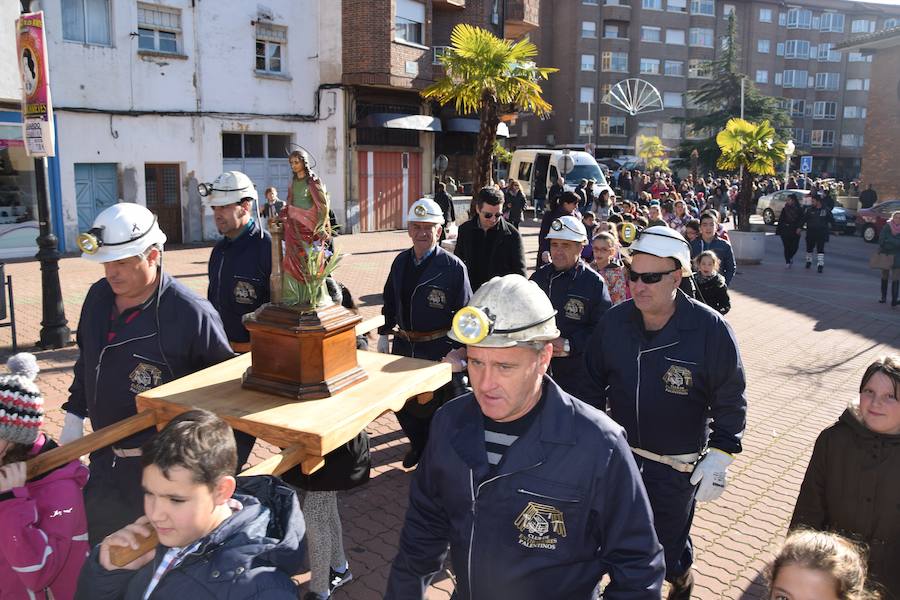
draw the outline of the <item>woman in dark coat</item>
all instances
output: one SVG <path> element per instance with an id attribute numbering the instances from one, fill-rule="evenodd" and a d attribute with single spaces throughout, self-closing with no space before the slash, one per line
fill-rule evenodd
<path id="1" fill-rule="evenodd" d="M 545 264 L 550 262 L 549 251 L 549 242 L 546 237 L 554 220 L 566 215 L 575 215 L 580 221 L 581 217 L 577 209 L 579 200 L 579 196 L 573 192 L 564 192 L 557 201 L 551 200 L 549 210 L 544 214 L 541 225 L 538 241 L 538 248 L 536 264 L 536 268 L 539 268 Z"/>
<path id="2" fill-rule="evenodd" d="M 838 421 L 819 435 L 802 484 L 790 525 L 791 529 L 800 527 L 836 532 L 862 543 L 868 548 L 869 575 L 884 588 L 883 600 L 900 600 L 900 475 L 900 354 L 881 358 L 869 366 L 861 381 L 858 406 L 855 402 L 841 415 Z"/>
<path id="3" fill-rule="evenodd" d="M 792 266 L 793 259 L 799 247 L 800 240 L 803 222 L 803 210 L 799 203 L 798 194 L 790 193 L 778 218 L 776 229 L 776 234 L 782 239 L 786 269 Z"/>

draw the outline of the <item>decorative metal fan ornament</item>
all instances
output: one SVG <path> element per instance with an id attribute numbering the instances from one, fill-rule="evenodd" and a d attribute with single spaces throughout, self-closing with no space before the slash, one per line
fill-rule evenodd
<path id="1" fill-rule="evenodd" d="M 637 78 L 629 78 L 615 84 L 603 98 L 603 103 L 628 113 L 632 116 L 645 113 L 664 110 L 663 103 L 659 91 L 650 83 L 645 80 Z"/>

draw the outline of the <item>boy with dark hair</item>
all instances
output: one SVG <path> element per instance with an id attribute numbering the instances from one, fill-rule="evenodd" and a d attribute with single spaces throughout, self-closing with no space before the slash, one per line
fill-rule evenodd
<path id="1" fill-rule="evenodd" d="M 140 600 L 144 598 L 255 597 L 295 600 L 298 591 L 290 576 L 300 571 L 301 547 L 305 526 L 294 491 L 277 478 L 269 476 L 234 477 L 237 457 L 233 431 L 223 420 L 207 410 L 192 410 L 177 417 L 142 447 L 144 503 L 145 516 L 107 537 L 93 550 L 81 573 L 76 598 Z M 114 566 L 110 558 L 111 546 L 138 548 L 140 541 L 155 531 L 160 544 L 121 568 Z"/>

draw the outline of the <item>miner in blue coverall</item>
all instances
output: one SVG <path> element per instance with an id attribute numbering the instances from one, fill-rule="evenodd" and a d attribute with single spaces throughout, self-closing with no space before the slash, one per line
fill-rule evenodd
<path id="1" fill-rule="evenodd" d="M 135 395 L 233 357 L 219 317 L 211 305 L 162 270 L 163 247 L 166 239 L 153 214 L 144 207 L 133 203 L 118 203 L 102 211 L 96 218 L 90 231 L 80 235 L 78 241 L 84 259 L 102 264 L 106 276 L 92 285 L 82 307 L 77 334 L 78 354 L 68 400 L 61 406 L 67 415 L 60 439 L 62 445 L 83 436 L 83 419 L 88 416 L 95 431 L 136 414 Z M 91 546 L 100 542 L 105 536 L 129 524 L 143 514 L 141 445 L 156 432 L 152 427 L 90 453 L 90 478 L 84 492 Z"/>
<path id="2" fill-rule="evenodd" d="M 206 206 L 212 209 L 217 230 L 224 237 L 213 247 L 208 266 L 209 284 L 207 298 L 220 315 L 228 338 L 235 352 L 243 353 L 250 351 L 250 336 L 242 321 L 244 315 L 251 313 L 270 300 L 270 278 L 272 266 L 272 248 L 271 235 L 262 227 L 258 212 L 254 218 L 254 205 L 258 200 L 258 194 L 251 180 L 243 172 L 229 171 L 219 175 L 213 183 L 199 186 Z"/>
<path id="3" fill-rule="evenodd" d="M 561 336 L 553 341 L 553 356 L 550 367 L 553 380 L 566 392 L 598 408 L 603 396 L 595 387 L 587 374 L 583 353 L 593 330 L 605 311 L 612 306 L 607 287 L 601 276 L 585 264 L 580 255 L 587 242 L 587 231 L 580 219 L 569 214 L 554 220 L 546 237 L 550 244 L 551 263 L 543 265 L 530 277 L 548 296 L 556 311 L 556 323 Z"/>
<path id="4" fill-rule="evenodd" d="M 672 228 L 659 226 L 645 229 L 630 247 L 631 262 L 628 270 L 632 299 L 608 310 L 597 326 L 585 352 L 587 367 L 595 385 L 604 392 L 610 416 L 624 428 L 642 475 L 653 510 L 656 533 L 665 550 L 666 578 L 671 584 L 669 600 L 689 599 L 694 582 L 691 571 L 693 552 L 689 534 L 696 501 L 712 501 L 719 497 L 725 489 L 727 468 L 740 450 L 746 417 L 745 375 L 735 336 L 727 322 L 714 310 L 685 296 L 678 288 L 683 277 L 691 276 L 690 254 L 688 242 Z"/>
<path id="5" fill-rule="evenodd" d="M 466 267 L 460 259 L 444 250 L 438 245 L 444 220 L 443 212 L 437 203 L 429 199 L 420 199 L 411 206 L 408 215 L 408 232 L 413 244 L 411 248 L 400 253 L 393 261 L 389 275 L 384 287 L 382 312 L 386 323 L 379 328 L 378 351 L 403 356 L 439 361 L 457 346 L 447 336 L 455 312 L 466 305 L 472 293 Z M 449 393 L 451 383 L 435 392 L 435 398 L 425 406 L 411 403 L 396 413 L 398 422 L 410 441 L 411 447 L 403 461 L 403 467 L 410 468 L 416 465 L 426 445 L 432 413 Z M 390 347 L 389 335 L 393 336 L 393 348 Z"/>
<path id="6" fill-rule="evenodd" d="M 435 415 L 427 447 L 410 486 L 409 505 L 385 595 L 386 600 L 420 600 L 449 552 L 456 577 L 455 597 L 459 600 L 589 600 L 605 574 L 611 579 L 603 594 L 606 600 L 659 600 L 664 570 L 662 552 L 653 529 L 651 508 L 623 430 L 601 411 L 565 393 L 547 374 L 553 351 L 552 341 L 560 336 L 551 300 L 532 282 L 515 274 L 492 278 L 475 293 L 468 306 L 455 315 L 451 336 L 466 346 L 447 356 L 455 371 L 467 368 L 473 391 L 446 403 Z"/>

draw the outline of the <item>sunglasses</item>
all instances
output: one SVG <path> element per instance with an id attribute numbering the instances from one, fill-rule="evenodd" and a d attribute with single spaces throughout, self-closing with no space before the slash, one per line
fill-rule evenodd
<path id="1" fill-rule="evenodd" d="M 501 213 L 493 213 L 484 212 L 480 213 L 483 218 L 488 219 L 499 218 L 501 215 Z"/>
<path id="2" fill-rule="evenodd" d="M 673 273 L 680 270 L 680 268 L 676 268 L 668 271 L 660 272 L 651 272 L 641 273 L 634 271 L 629 267 L 626 266 L 625 269 L 627 273 L 628 277 L 631 282 L 636 282 L 639 280 L 643 283 L 649 285 L 659 283 L 663 276 Z"/>

